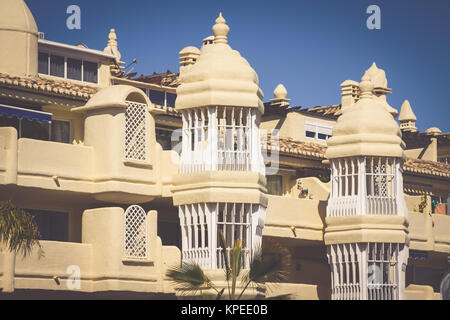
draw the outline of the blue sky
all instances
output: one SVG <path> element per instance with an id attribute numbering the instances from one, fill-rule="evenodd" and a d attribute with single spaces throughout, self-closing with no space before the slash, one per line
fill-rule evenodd
<path id="1" fill-rule="evenodd" d="M 443 131 L 449 131 L 450 105 L 450 0 L 313 0 L 279 1 L 229 0 L 225 1 L 167 0 L 131 0 L 127 1 L 107 0 L 26 0 L 36 20 L 40 31 L 45 32 L 46 39 L 72 44 L 83 42 L 90 48 L 103 49 L 106 45 L 109 29 L 115 27 L 123 62 L 130 62 L 135 58 L 139 61 L 134 71 L 145 74 L 156 72 L 178 71 L 178 52 L 187 45 L 200 46 L 203 38 L 212 34 L 211 28 L 218 14 L 221 10 L 230 27 L 229 44 L 246 58 L 258 74 L 266 102 L 273 97 L 273 90 L 279 82 L 286 86 L 292 104 L 307 107 L 340 103 L 340 83 L 347 79 L 359 81 L 363 73 L 375 61 L 379 67 L 386 71 L 389 86 L 394 92 L 388 96 L 388 102 L 398 110 L 405 98 L 409 100 L 418 119 L 416 124 L 420 131 L 436 125 Z M 66 26 L 66 8 L 73 3 L 81 8 L 81 30 L 69 30 Z M 381 30 L 369 30 L 366 26 L 367 15 L 366 10 L 369 5 L 378 5 L 381 10 Z"/>

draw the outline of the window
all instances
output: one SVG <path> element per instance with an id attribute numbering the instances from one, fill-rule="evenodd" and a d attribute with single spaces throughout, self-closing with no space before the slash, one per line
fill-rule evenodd
<path id="1" fill-rule="evenodd" d="M 50 75 L 60 77 L 64 77 L 65 75 L 65 58 L 62 56 L 51 55 L 50 58 Z"/>
<path id="2" fill-rule="evenodd" d="M 165 106 L 165 92 L 161 91 L 149 90 L 149 97 L 152 103 L 163 106 Z"/>
<path id="3" fill-rule="evenodd" d="M 62 120 L 52 120 L 51 129 L 51 141 L 65 143 L 71 143 L 71 123 L 70 121 Z"/>
<path id="4" fill-rule="evenodd" d="M 81 81 L 82 79 L 82 62 L 83 61 L 79 60 L 68 58 L 67 61 L 67 78 L 70 79 L 77 80 Z"/>
<path id="5" fill-rule="evenodd" d="M 320 122 L 308 121 L 307 119 L 305 122 L 305 136 L 312 139 L 324 141 L 328 140 L 332 135 L 332 131 L 333 127 L 332 125 Z"/>
<path id="6" fill-rule="evenodd" d="M 38 72 L 42 74 L 49 74 L 49 55 L 46 53 L 39 52 L 38 59 Z"/>
<path id="7" fill-rule="evenodd" d="M 147 105 L 145 104 L 127 101 L 128 106 L 125 115 L 125 160 L 140 161 L 146 161 L 147 159 Z"/>
<path id="8" fill-rule="evenodd" d="M 266 175 L 267 181 L 267 190 L 268 194 L 281 196 L 282 194 L 283 196 L 282 181 L 282 176 L 280 175 L 268 175 L 267 177 Z"/>
<path id="9" fill-rule="evenodd" d="M 44 52 L 39 52 L 38 57 L 38 72 L 41 74 L 50 75 L 58 77 L 81 81 L 94 83 L 98 83 L 98 63 L 84 60 L 49 54 Z"/>
<path id="10" fill-rule="evenodd" d="M 24 209 L 28 212 L 34 216 L 40 235 L 40 240 L 61 241 L 67 242 L 69 240 L 68 236 L 69 226 L 69 213 L 40 210 Z"/>
<path id="11" fill-rule="evenodd" d="M 133 205 L 127 208 L 125 213 L 124 242 L 124 257 L 130 259 L 147 259 L 147 215 L 144 209 L 137 205 Z"/>
<path id="12" fill-rule="evenodd" d="M 95 83 L 99 82 L 98 81 L 98 65 L 99 64 L 95 63 L 84 61 L 83 64 L 84 66 L 83 81 Z"/>
<path id="13" fill-rule="evenodd" d="M 173 131 L 165 129 L 161 129 L 157 128 L 156 131 L 156 141 L 162 146 L 163 150 L 172 150 L 172 143 L 171 139 L 172 133 Z"/>
<path id="14" fill-rule="evenodd" d="M 17 110 L 17 115 L 5 113 L 5 114 L 0 113 L 0 127 L 12 127 L 16 129 L 18 133 L 18 138 L 25 138 L 66 143 L 71 143 L 71 122 L 68 120 L 59 120 L 51 119 L 52 114 L 50 113 L 28 109 L 13 107 L 8 107 L 8 110 Z"/>
<path id="15" fill-rule="evenodd" d="M 175 105 L 176 95 L 171 93 L 166 93 L 167 97 L 167 105 L 165 106 L 170 107 L 175 107 Z"/>

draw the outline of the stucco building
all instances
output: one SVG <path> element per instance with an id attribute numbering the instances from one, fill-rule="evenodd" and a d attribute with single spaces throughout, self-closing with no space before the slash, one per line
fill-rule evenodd
<path id="1" fill-rule="evenodd" d="M 342 101 L 337 105 L 306 108 L 293 106 L 282 83 L 275 88 L 273 98 L 264 103 L 257 74 L 240 54 L 228 45 L 229 27 L 221 14 L 214 22 L 213 35 L 201 41 L 201 48 L 191 46 L 180 50 L 180 72 L 137 76 L 127 73 L 121 58 L 118 35 L 113 28 L 105 37 L 106 49 L 101 50 L 45 40 L 24 0 L 4 0 L 0 14 L 0 200 L 9 200 L 35 215 L 45 256 L 36 251 L 24 260 L 3 248 L 0 254 L 0 289 L 17 294 L 107 295 L 175 298 L 179 293 L 164 275 L 169 267 L 187 261 L 195 261 L 212 274 L 223 265 L 217 239 L 218 230 L 224 231 L 230 248 L 237 239 L 243 239 L 245 266 L 260 243 L 275 243 L 287 249 L 292 257 L 289 277 L 265 296 L 289 294 L 292 299 L 439 299 L 439 283 L 449 270 L 450 236 L 450 216 L 447 204 L 450 188 L 450 134 L 433 127 L 420 133 L 415 126 L 416 118 L 411 105 L 406 99 L 399 112 L 388 103 L 387 95 L 391 93 L 385 72 L 373 63 L 359 82 L 347 80 L 342 83 Z M 73 276 L 79 271 L 81 285 L 73 287 Z"/>

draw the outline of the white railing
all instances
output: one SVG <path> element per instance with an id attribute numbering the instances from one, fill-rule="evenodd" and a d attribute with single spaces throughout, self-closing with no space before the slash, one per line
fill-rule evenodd
<path id="1" fill-rule="evenodd" d="M 182 237 L 182 260 L 188 262 L 196 262 L 202 267 L 209 269 L 219 269 L 224 267 L 224 263 L 219 232 L 222 232 L 225 238 L 227 254 L 232 249 L 238 239 L 242 241 L 242 260 L 244 268 L 248 268 L 251 256 L 255 249 L 260 243 L 261 233 L 258 228 L 262 229 L 265 217 L 265 208 L 259 205 L 254 204 L 232 203 L 200 203 L 196 204 L 188 204 L 179 206 L 179 214 Z"/>
<path id="2" fill-rule="evenodd" d="M 400 297 L 400 290 L 403 283 L 401 279 L 404 275 L 400 261 L 400 252 L 405 245 L 396 243 L 351 243 L 347 244 L 334 244 L 328 246 L 328 256 L 331 269 L 332 300 L 398 300 Z"/>
<path id="3" fill-rule="evenodd" d="M 235 171 L 254 171 L 263 172 L 264 166 L 261 150 L 259 131 L 260 114 L 255 108 L 233 107 L 206 107 L 182 111 L 183 130 L 180 172 L 185 173 L 209 170 L 218 171 L 228 170 Z"/>
<path id="4" fill-rule="evenodd" d="M 356 157 L 358 158 L 335 159 L 331 160 L 331 191 L 327 209 L 327 216 L 342 216 L 363 214 L 380 215 L 404 215 L 403 194 L 400 160 L 395 158 L 369 157 Z"/>

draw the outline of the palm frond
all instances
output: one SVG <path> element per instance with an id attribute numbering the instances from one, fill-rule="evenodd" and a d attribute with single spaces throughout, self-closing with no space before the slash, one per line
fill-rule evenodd
<path id="1" fill-rule="evenodd" d="M 179 266 L 175 266 L 168 269 L 166 276 L 174 283 L 184 290 L 189 291 L 195 293 L 203 287 L 210 287 L 211 282 L 205 274 L 199 265 L 195 263 L 190 263 L 184 262 Z"/>
<path id="2" fill-rule="evenodd" d="M 236 281 L 241 271 L 242 265 L 242 244 L 241 240 L 236 240 L 236 241 L 233 247 L 230 251 L 230 263 L 231 267 L 232 285 L 232 286 L 231 294 L 234 299 L 236 286 Z"/>
<path id="3" fill-rule="evenodd" d="M 220 245 L 222 249 L 222 253 L 224 260 L 224 267 L 226 275 L 226 280 L 229 281 L 231 276 L 231 274 L 229 258 L 227 251 L 226 241 L 223 233 L 222 230 L 219 230 L 219 235 Z"/>
<path id="4" fill-rule="evenodd" d="M 40 236 L 37 225 L 34 220 L 34 216 L 24 210 L 17 208 L 9 201 L 0 202 L 0 242 L 7 243 L 9 250 L 17 253 L 21 253 L 24 257 L 29 254 L 35 245 L 39 247 L 41 255 L 43 251 L 38 239 Z"/>

